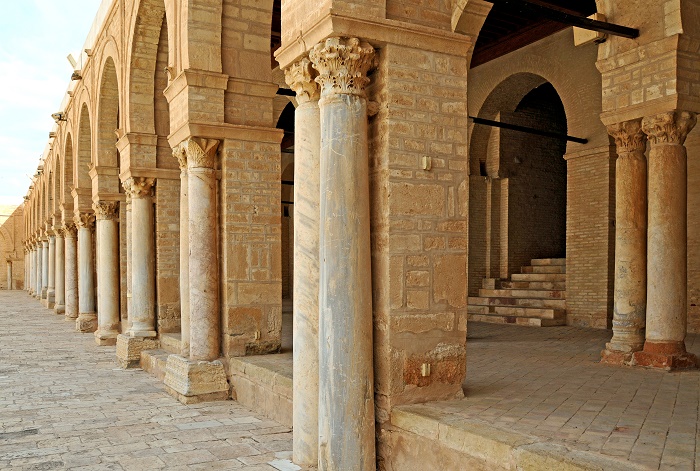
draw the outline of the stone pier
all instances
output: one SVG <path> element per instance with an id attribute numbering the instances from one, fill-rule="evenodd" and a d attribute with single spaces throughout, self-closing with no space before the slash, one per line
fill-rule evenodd
<path id="1" fill-rule="evenodd" d="M 55 261 L 55 301 L 54 310 L 56 314 L 65 314 L 65 229 L 61 227 L 56 230 Z"/>

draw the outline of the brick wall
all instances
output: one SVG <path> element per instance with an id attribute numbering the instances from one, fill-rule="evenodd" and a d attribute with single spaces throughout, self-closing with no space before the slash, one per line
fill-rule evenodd
<path id="1" fill-rule="evenodd" d="M 7 270 L 7 261 L 9 260 L 12 265 L 12 289 L 24 289 L 25 275 L 25 257 L 23 242 L 25 235 L 24 206 L 19 206 L 14 209 L 7 219 L 2 218 L 3 222 L 0 225 L 0 290 L 8 289 Z"/>
<path id="2" fill-rule="evenodd" d="M 378 418 L 380 422 L 387 420 L 390 409 L 397 404 L 442 399 L 461 395 L 461 384 L 464 378 L 466 327 L 467 166 L 466 147 L 466 59 L 446 54 L 436 54 L 394 45 L 388 45 L 379 51 L 380 64 L 369 91 L 370 98 L 383 104 L 378 115 L 370 119 L 370 166 L 373 298 L 375 325 L 375 383 Z M 431 363 L 433 368 L 430 377 L 421 377 L 422 363 Z M 423 157 L 432 159 L 431 170 L 422 169 Z"/>
<path id="3" fill-rule="evenodd" d="M 237 356 L 277 352 L 281 345 L 281 301 L 282 295 L 281 272 L 281 232 L 280 141 L 258 142 L 226 139 L 221 152 L 220 211 L 221 225 L 221 264 L 222 282 L 221 299 L 223 319 L 223 349 L 226 356 Z"/>
<path id="4" fill-rule="evenodd" d="M 157 328 L 160 333 L 180 331 L 180 304 L 179 281 L 180 217 L 180 180 L 172 180 L 159 178 L 156 185 L 155 196 L 155 216 L 156 284 Z"/>

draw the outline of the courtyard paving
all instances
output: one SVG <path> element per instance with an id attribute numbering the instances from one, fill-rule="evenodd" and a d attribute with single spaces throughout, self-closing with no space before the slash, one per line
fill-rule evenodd
<path id="1" fill-rule="evenodd" d="M 700 371 L 666 372 L 638 368 L 609 366 L 599 363 L 600 353 L 611 336 L 611 331 L 573 327 L 536 328 L 475 323 L 469 323 L 467 347 L 467 379 L 464 385 L 465 400 L 429 404 L 440 411 L 487 423 L 500 428 L 542 438 L 570 449 L 598 453 L 630 461 L 649 469 L 700 470 L 698 415 L 700 404 Z M 700 356 L 700 336 L 690 334 L 686 341 L 688 350 Z"/>
<path id="2" fill-rule="evenodd" d="M 294 469 L 284 462 L 291 458 L 292 438 L 291 430 L 253 413 L 233 401 L 184 406 L 166 394 L 161 383 L 142 370 L 121 370 L 116 365 L 114 347 L 97 347 L 92 334 L 77 334 L 70 323 L 46 309 L 23 291 L 0 291 L 0 470 L 7 470 L 197 470 L 229 470 L 268 471 Z"/>

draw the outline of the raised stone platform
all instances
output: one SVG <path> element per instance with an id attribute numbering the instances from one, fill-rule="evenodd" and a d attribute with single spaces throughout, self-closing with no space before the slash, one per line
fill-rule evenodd
<path id="1" fill-rule="evenodd" d="M 384 454 L 389 461 L 385 463 L 387 471 L 404 471 L 408 470 L 441 471 L 448 469 L 466 469 L 480 471 L 512 470 L 527 471 L 557 470 L 568 471 L 624 471 L 649 469 L 639 465 L 613 457 L 585 451 L 573 450 L 561 445 L 555 445 L 537 437 L 499 428 L 477 420 L 467 420 L 429 405 L 413 405 L 394 408 L 391 417 L 391 428 L 383 432 L 387 445 L 391 447 L 391 453 Z"/>
<path id="2" fill-rule="evenodd" d="M 250 409 L 286 426 L 292 427 L 292 353 L 231 358 L 229 362 L 229 379 L 232 389 L 232 398 Z"/>

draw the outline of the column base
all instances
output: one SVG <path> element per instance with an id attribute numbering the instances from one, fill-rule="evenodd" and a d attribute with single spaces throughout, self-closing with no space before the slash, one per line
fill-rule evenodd
<path id="1" fill-rule="evenodd" d="M 644 350 L 633 353 L 632 365 L 653 368 L 663 369 L 667 371 L 685 369 L 693 369 L 698 367 L 698 358 L 694 355 L 687 352 L 685 346 L 684 342 L 653 342 L 647 341 L 644 346 Z"/>
<path id="2" fill-rule="evenodd" d="M 67 310 L 64 314 L 65 316 L 65 320 L 71 322 L 75 322 L 75 321 L 78 317 L 78 315 L 74 313 L 68 313 Z"/>
<path id="3" fill-rule="evenodd" d="M 64 315 L 65 313 L 65 305 L 61 304 L 55 304 L 54 309 L 55 313 L 60 315 Z"/>
<path id="4" fill-rule="evenodd" d="M 119 334 L 116 338 L 116 355 L 119 366 L 124 369 L 140 367 L 141 352 L 145 350 L 159 349 L 160 345 L 159 339 L 154 338 L 148 338 L 134 337 L 124 334 Z"/>
<path id="5" fill-rule="evenodd" d="M 116 345 L 117 341 L 117 337 L 120 333 L 116 330 L 103 330 L 99 329 L 94 332 L 95 340 L 96 344 L 100 346 L 112 346 Z"/>
<path id="6" fill-rule="evenodd" d="M 47 299 L 48 288 L 42 288 L 40 295 L 40 298 L 43 299 Z"/>
<path id="7" fill-rule="evenodd" d="M 184 404 L 190 404 L 202 402 L 227 400 L 229 396 L 229 387 L 223 363 L 217 360 L 211 362 L 205 361 L 195 361 L 184 358 L 178 355 L 169 355 L 166 365 L 166 373 L 164 382 L 167 392 Z"/>
<path id="8" fill-rule="evenodd" d="M 633 356 L 633 352 L 626 352 L 604 349 L 606 350 L 602 350 L 600 363 L 612 365 L 630 365 Z"/>
<path id="9" fill-rule="evenodd" d="M 76 327 L 76 331 L 84 333 L 91 333 L 96 331 L 98 326 L 97 323 L 97 313 L 80 313 L 78 317 L 75 322 Z"/>

